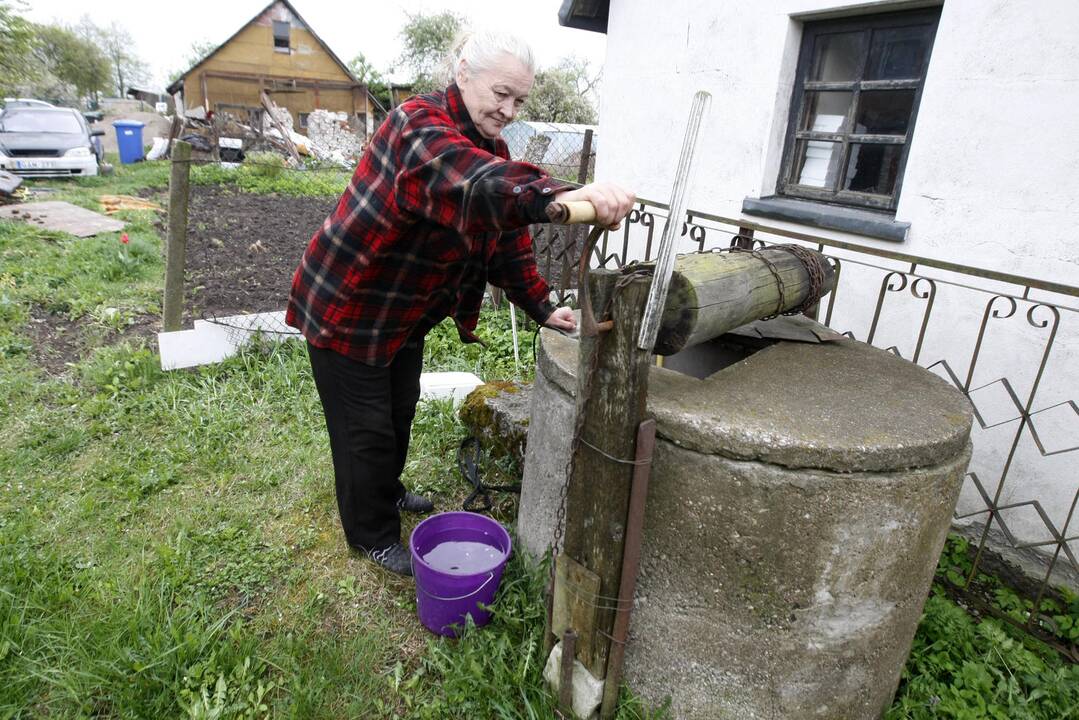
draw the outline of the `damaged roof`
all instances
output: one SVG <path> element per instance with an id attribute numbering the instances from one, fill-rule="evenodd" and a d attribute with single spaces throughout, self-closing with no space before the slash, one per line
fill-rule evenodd
<path id="1" fill-rule="evenodd" d="M 250 20 L 243 24 L 223 42 L 218 45 L 214 50 L 198 60 L 170 85 L 165 90 L 170 94 L 177 92 L 183 84 L 184 80 L 193 70 L 216 54 L 246 28 L 279 3 L 285 6 L 292 14 L 306 29 L 315 40 L 347 75 L 354 82 L 361 84 L 349 68 L 332 50 L 303 18 L 289 0 L 273 0 L 256 13 Z"/>

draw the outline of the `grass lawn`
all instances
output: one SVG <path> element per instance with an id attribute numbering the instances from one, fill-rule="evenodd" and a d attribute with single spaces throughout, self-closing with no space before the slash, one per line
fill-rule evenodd
<path id="1" fill-rule="evenodd" d="M 541 681 L 544 572 L 514 558 L 506 572 L 492 625 L 456 641 L 434 638 L 415 618 L 414 583 L 388 574 L 345 548 L 337 520 L 327 436 L 304 349 L 298 342 L 260 346 L 217 366 L 162 374 L 147 328 L 160 314 L 162 267 L 160 217 L 149 211 L 126 211 L 128 245 L 115 233 L 82 240 L 0 220 L 0 475 L 0 718 L 60 717 L 145 718 L 552 718 L 555 711 Z M 887 717 L 997 717 L 1066 718 L 1079 706 L 1079 673 L 985 622 L 978 626 L 945 597 L 932 598 L 898 700 Z M 457 509 L 467 493 L 452 458 L 464 431 L 447 403 L 425 402 L 419 408 L 404 482 L 417 491 L 434 496 L 439 510 Z M 485 310 L 480 332 L 491 341 L 487 349 L 460 346 L 451 327 L 438 327 L 427 342 L 427 370 L 471 370 L 488 380 L 514 377 L 508 316 Z M 58 198 L 98 210 L 97 195 L 163 189 L 169 173 L 165 163 L 141 163 L 108 177 L 47 184 Z M 625 697 L 618 718 L 660 718 L 667 714 Z M 44 361 L 49 343 L 68 346 L 65 362 Z M 280 189 L 259 179 L 253 190 Z M 222 181 L 204 172 L 199 182 Z"/>

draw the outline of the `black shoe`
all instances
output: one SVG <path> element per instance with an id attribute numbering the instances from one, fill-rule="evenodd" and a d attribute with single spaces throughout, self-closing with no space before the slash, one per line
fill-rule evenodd
<path id="1" fill-rule="evenodd" d="M 408 549 L 399 542 L 382 549 L 369 551 L 368 555 L 374 562 L 387 570 L 400 575 L 412 576 L 411 557 Z"/>
<path id="2" fill-rule="evenodd" d="M 428 499 L 410 492 L 406 491 L 405 495 L 397 501 L 397 508 L 402 511 L 413 513 L 430 513 L 434 508 L 433 502 Z"/>

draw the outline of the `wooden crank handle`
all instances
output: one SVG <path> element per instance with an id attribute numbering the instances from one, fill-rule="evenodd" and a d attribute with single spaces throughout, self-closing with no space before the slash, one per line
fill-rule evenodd
<path id="1" fill-rule="evenodd" d="M 594 206 L 587 200 L 580 201 L 552 202 L 547 205 L 546 212 L 551 222 L 558 224 L 586 224 L 593 223 L 596 219 L 596 211 Z"/>

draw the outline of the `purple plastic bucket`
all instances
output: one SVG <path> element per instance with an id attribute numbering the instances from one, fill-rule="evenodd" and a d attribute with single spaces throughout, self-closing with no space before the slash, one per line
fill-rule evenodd
<path id="1" fill-rule="evenodd" d="M 463 626 L 470 614 L 476 627 L 488 624 L 491 613 L 480 608 L 479 604 L 490 605 L 493 601 L 507 561 L 512 551 L 512 540 L 502 524 L 483 515 L 469 512 L 448 512 L 430 516 L 419 523 L 411 533 L 410 542 L 413 573 L 415 578 L 418 616 L 422 624 L 434 633 L 449 637 L 456 637 L 456 626 Z"/>

